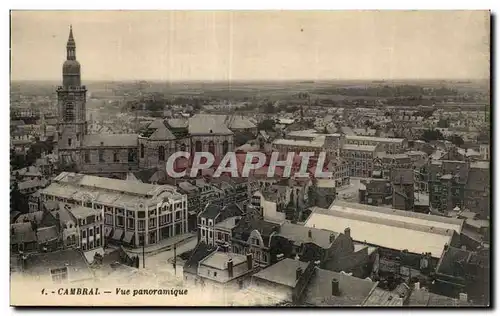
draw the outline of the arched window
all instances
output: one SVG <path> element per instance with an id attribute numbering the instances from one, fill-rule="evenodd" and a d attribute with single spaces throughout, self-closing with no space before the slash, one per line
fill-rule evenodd
<path id="1" fill-rule="evenodd" d="M 200 141 L 196 141 L 195 146 L 195 151 L 198 152 L 202 152 L 202 142 Z"/>
<path id="2" fill-rule="evenodd" d="M 158 149 L 158 156 L 160 161 L 164 161 L 165 159 L 165 150 L 164 146 L 160 146 Z"/>
<path id="3" fill-rule="evenodd" d="M 74 103 L 72 102 L 68 102 L 65 104 L 64 119 L 66 121 L 74 121 L 75 114 L 74 110 Z"/>
<path id="4" fill-rule="evenodd" d="M 140 152 L 141 158 L 144 158 L 145 152 L 144 144 L 141 144 L 140 147 Z"/>
<path id="5" fill-rule="evenodd" d="M 214 156 L 215 154 L 215 145 L 213 141 L 210 141 L 208 147 L 209 152 L 213 154 Z"/>
<path id="6" fill-rule="evenodd" d="M 229 144 L 227 140 L 225 141 L 224 141 L 222 145 L 223 145 L 223 155 L 224 155 L 228 152 L 229 148 Z"/>

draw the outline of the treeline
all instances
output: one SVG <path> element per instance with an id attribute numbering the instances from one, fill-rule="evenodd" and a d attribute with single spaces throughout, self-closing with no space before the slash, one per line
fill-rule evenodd
<path id="1" fill-rule="evenodd" d="M 316 93 L 348 96 L 369 97 L 379 97 L 383 98 L 402 97 L 434 96 L 456 96 L 460 93 L 456 90 L 445 87 L 435 88 L 426 88 L 414 85 L 403 85 L 393 86 L 383 85 L 385 86 L 363 87 L 333 88 L 329 88 L 319 89 L 315 91 Z"/>

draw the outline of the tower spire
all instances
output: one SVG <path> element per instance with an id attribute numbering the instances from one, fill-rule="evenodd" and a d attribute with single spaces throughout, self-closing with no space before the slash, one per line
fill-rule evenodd
<path id="1" fill-rule="evenodd" d="M 76 44 L 74 38 L 72 29 L 72 25 L 70 25 L 70 30 L 68 39 L 67 44 L 67 60 L 76 60 Z"/>

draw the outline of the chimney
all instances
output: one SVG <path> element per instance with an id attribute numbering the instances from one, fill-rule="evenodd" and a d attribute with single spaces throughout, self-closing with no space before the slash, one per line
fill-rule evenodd
<path id="1" fill-rule="evenodd" d="M 252 270 L 253 266 L 253 260 L 252 256 L 253 257 L 251 253 L 250 253 L 246 255 L 247 261 L 247 266 L 248 270 Z"/>
<path id="2" fill-rule="evenodd" d="M 308 230 L 308 238 L 312 238 L 312 231 L 310 230 Z"/>
<path id="3" fill-rule="evenodd" d="M 229 278 L 233 278 L 233 263 L 232 258 L 230 258 L 227 263 L 228 272 Z"/>
<path id="4" fill-rule="evenodd" d="M 463 250 L 467 250 L 466 245 L 462 245 L 461 248 Z"/>
<path id="5" fill-rule="evenodd" d="M 334 296 L 338 296 L 340 293 L 339 285 L 339 281 L 338 280 L 334 278 L 333 280 L 332 278 L 332 295 Z"/>
<path id="6" fill-rule="evenodd" d="M 445 244 L 444 246 L 444 250 L 445 252 L 448 248 L 448 244 Z"/>
<path id="7" fill-rule="evenodd" d="M 347 237 L 351 238 L 351 230 L 348 226 L 344 231 L 344 233 Z"/>
<path id="8" fill-rule="evenodd" d="M 299 279 L 301 276 L 303 272 L 302 267 L 301 269 L 300 267 L 296 269 L 296 280 L 300 280 Z"/>
<path id="9" fill-rule="evenodd" d="M 416 282 L 414 285 L 414 290 L 420 290 L 420 282 Z"/>
<path id="10" fill-rule="evenodd" d="M 468 302 L 468 297 L 467 293 L 459 293 L 459 301 L 462 302 Z"/>

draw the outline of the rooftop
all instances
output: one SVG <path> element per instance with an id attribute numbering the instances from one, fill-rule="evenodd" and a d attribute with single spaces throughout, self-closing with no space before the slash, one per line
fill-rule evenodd
<path id="1" fill-rule="evenodd" d="M 74 249 L 67 249 L 53 252 L 34 254 L 27 257 L 25 273 L 36 276 L 50 276 L 50 270 L 58 268 L 68 268 L 68 277 L 69 281 L 76 281 L 92 279 L 93 275 L 92 271 L 90 270 L 82 253 Z"/>
<path id="2" fill-rule="evenodd" d="M 329 209 L 313 208 L 313 212 L 305 224 L 306 227 L 312 227 L 339 232 L 343 232 L 345 228 L 350 228 L 352 237 L 355 241 L 364 242 L 386 248 L 398 250 L 407 250 L 412 253 L 425 253 L 430 252 L 433 257 L 440 258 L 445 244 L 449 244 L 454 233 L 461 233 L 463 220 L 449 218 L 438 216 L 403 211 L 336 200 Z M 387 234 L 388 230 L 392 233 Z"/>
<path id="3" fill-rule="evenodd" d="M 215 227 L 225 229 L 231 229 L 235 227 L 240 219 L 241 219 L 241 216 L 232 216 L 234 217 L 230 217 L 216 224 Z"/>
<path id="4" fill-rule="evenodd" d="M 247 261 L 247 259 L 245 255 L 238 254 L 229 252 L 220 252 L 216 251 L 208 256 L 199 263 L 219 270 L 223 270 L 227 269 L 227 264 L 230 259 L 232 259 L 234 266 L 238 265 Z"/>
<path id="5" fill-rule="evenodd" d="M 306 140 L 284 139 L 277 139 L 273 141 L 273 145 L 293 146 L 302 147 L 313 147 L 322 148 L 324 145 L 325 137 L 318 137 L 312 140 Z"/>
<path id="6" fill-rule="evenodd" d="M 225 125 L 226 117 L 225 115 L 199 114 L 197 114 L 190 118 L 189 119 L 189 133 L 192 135 L 205 135 L 209 134 L 224 135 L 231 135 L 234 133 Z"/>
<path id="7" fill-rule="evenodd" d="M 146 196 L 152 196 L 166 190 L 175 194 L 176 188 L 168 185 L 157 185 L 124 180 L 114 179 L 89 175 L 71 173 L 67 172 L 63 172 L 54 179 L 54 183 L 63 184 L 67 184 L 73 187 L 85 187 L 93 189 L 101 189 L 118 192 L 125 192 L 130 194 Z M 51 185 L 45 189 L 49 189 L 52 185 Z"/>
<path id="8" fill-rule="evenodd" d="M 99 215 L 101 213 L 99 210 L 95 210 L 91 208 L 75 205 L 76 206 L 72 206 L 69 208 L 69 212 L 71 212 L 71 214 L 77 218 L 85 218 L 89 216 L 95 215 Z"/>
<path id="9" fill-rule="evenodd" d="M 347 150 L 362 151 L 374 152 L 377 148 L 377 146 L 375 145 L 360 145 L 348 144 L 344 144 L 342 147 L 343 150 Z"/>
<path id="10" fill-rule="evenodd" d="M 381 142 L 385 142 L 400 143 L 404 142 L 405 139 L 399 138 L 389 138 L 377 137 L 365 136 L 351 135 L 347 135 L 345 136 L 347 140 L 359 140 L 364 141 L 364 140 L 368 141 Z"/>
<path id="11" fill-rule="evenodd" d="M 340 233 L 325 230 L 307 227 L 300 225 L 288 223 L 284 223 L 281 227 L 278 235 L 286 238 L 292 241 L 300 243 L 313 243 L 325 249 L 329 248 L 334 240 Z M 333 239 L 330 239 L 332 235 Z"/>
<path id="12" fill-rule="evenodd" d="M 302 268 L 300 269 L 305 270 L 309 263 L 295 260 L 289 258 L 285 258 L 277 263 L 266 268 L 253 275 L 253 277 L 269 281 L 278 284 L 283 285 L 294 288 L 297 282 L 296 277 L 296 272 L 297 268 Z"/>

